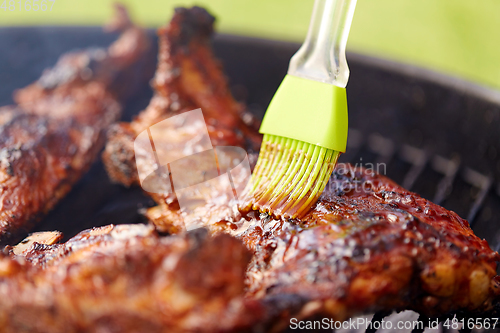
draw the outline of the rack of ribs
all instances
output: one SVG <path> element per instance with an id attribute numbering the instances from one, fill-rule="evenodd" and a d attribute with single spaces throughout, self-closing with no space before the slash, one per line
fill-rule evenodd
<path id="1" fill-rule="evenodd" d="M 145 31 L 131 24 L 124 8 L 117 5 L 118 16 L 108 28 L 122 31 L 121 36 L 107 49 L 95 48 L 63 55 L 52 69 L 46 70 L 38 81 L 15 92 L 14 99 L 17 105 L 0 107 L 0 244 L 4 244 L 24 234 L 63 198 L 94 161 L 104 144 L 106 129 L 121 116 L 121 102 L 150 79 L 145 76 L 149 64 L 145 63 L 145 55 L 151 48 L 151 42 Z"/>
<path id="2" fill-rule="evenodd" d="M 147 215 L 159 230 L 173 230 L 172 223 L 181 232 L 192 224 L 209 228 L 213 234 L 227 233 L 241 239 L 254 254 L 247 273 L 247 297 L 260 299 L 267 304 L 290 312 L 289 305 L 294 304 L 294 317 L 325 316 L 339 320 L 370 311 L 411 309 L 430 317 L 436 317 L 457 311 L 484 311 L 492 309 L 500 293 L 500 278 L 495 274 L 499 256 L 486 242 L 475 236 L 468 223 L 457 215 L 406 190 L 385 177 L 360 168 L 352 168 L 348 173 L 341 167 L 335 170 L 325 192 L 302 220 L 277 220 L 268 215 L 255 212 L 243 215 L 232 209 L 215 209 L 219 216 L 214 216 L 214 207 L 203 208 L 191 216 L 163 205 L 150 209 Z M 370 184 L 361 189 L 360 184 Z"/>
<path id="3" fill-rule="evenodd" d="M 202 207 L 193 214 L 183 214 L 173 193 L 151 194 L 159 206 L 147 210 L 146 215 L 161 232 L 182 233 L 194 225 L 207 227 L 214 235 L 226 233 L 241 239 L 253 255 L 247 274 L 247 297 L 260 300 L 286 317 L 302 318 L 321 315 L 340 320 L 368 311 L 413 309 L 427 316 L 440 316 L 457 310 L 480 311 L 491 309 L 500 292 L 498 277 L 495 270 L 499 255 L 491 250 L 487 242 L 475 236 L 467 221 L 455 214 L 404 189 L 385 177 L 360 168 L 344 166 L 335 169 L 325 192 L 305 217 L 299 220 L 278 220 L 259 212 L 241 213 L 230 202 Z M 160 30 L 160 57 L 155 82 L 156 93 L 149 107 L 130 123 L 115 126 L 104 156 L 110 176 L 127 186 L 139 183 L 136 171 L 155 164 L 154 160 L 134 160 L 134 139 L 141 131 L 165 118 L 187 110 L 201 108 L 206 115 L 213 145 L 237 145 L 249 149 L 259 145 L 260 138 L 230 96 L 222 74 L 207 46 L 212 19 L 199 9 L 179 9 L 168 27 Z M 163 137 L 156 137 L 155 142 L 168 139 L 177 133 L 172 131 Z"/>
<path id="4" fill-rule="evenodd" d="M 206 230 L 200 229 L 181 236 L 159 237 L 151 226 L 133 225 L 106 226 L 83 231 L 63 244 L 56 244 L 61 235 L 56 232 L 45 232 L 35 233 L 15 247 L 10 247 L 0 259 L 0 324 L 3 332 L 39 332 L 62 333 L 83 332 L 243 332 L 251 329 L 264 313 L 260 302 L 244 298 L 244 281 L 246 268 L 251 255 L 242 243 L 229 235 L 209 236 Z"/>

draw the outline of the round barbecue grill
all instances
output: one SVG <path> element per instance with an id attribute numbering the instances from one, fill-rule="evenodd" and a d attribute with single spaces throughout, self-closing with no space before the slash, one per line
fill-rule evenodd
<path id="1" fill-rule="evenodd" d="M 348 54 L 351 76 L 348 88 L 350 129 L 347 152 L 340 158 L 340 162 L 362 165 L 380 165 L 379 170 L 405 187 L 467 219 L 478 236 L 486 239 L 494 250 L 500 250 L 500 229 L 498 225 L 500 213 L 500 92 L 423 69 L 357 54 Z M 53 65 L 60 54 L 73 49 L 108 45 L 116 36 L 103 34 L 100 28 L 0 28 L 0 43 L 3 49 L 0 55 L 0 105 L 12 104 L 11 94 L 14 89 L 25 86 L 38 78 L 43 69 Z M 155 204 L 137 188 L 127 189 L 110 183 L 99 160 L 65 199 L 46 217 L 37 230 L 60 230 L 69 238 L 85 228 L 102 225 L 141 222 L 140 209 Z M 290 57 L 299 48 L 298 44 L 222 35 L 218 35 L 214 42 L 216 54 L 221 58 L 236 97 L 247 104 L 251 112 L 261 117 L 286 72 Z M 145 86 L 143 91 L 128 102 L 123 119 L 129 120 L 146 106 L 151 96 L 151 89 Z M 417 320 L 418 314 L 407 311 L 399 314 L 379 313 L 369 317 L 374 322 L 384 320 Z M 149 56 L 151 62 L 156 61 L 156 49 Z M 442 324 L 444 318 L 440 318 L 440 331 L 448 331 Z M 495 314 L 481 314 L 490 318 Z"/>

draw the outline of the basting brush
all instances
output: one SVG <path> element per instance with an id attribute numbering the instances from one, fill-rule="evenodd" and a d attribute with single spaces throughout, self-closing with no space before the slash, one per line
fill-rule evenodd
<path id="1" fill-rule="evenodd" d="M 263 141 L 257 163 L 240 204 L 240 210 L 247 211 L 251 209 L 269 213 L 277 217 L 294 218 L 302 216 L 318 199 L 325 187 L 340 155 L 346 149 L 348 125 L 346 87 L 349 75 L 345 54 L 345 48 L 357 0 L 316 0 L 307 36 L 303 45 L 291 59 L 288 72 L 268 107 L 259 132 L 264 134 Z"/>

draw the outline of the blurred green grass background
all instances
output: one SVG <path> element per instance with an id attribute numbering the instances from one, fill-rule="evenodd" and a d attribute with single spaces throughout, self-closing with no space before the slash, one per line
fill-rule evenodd
<path id="1" fill-rule="evenodd" d="M 494 87 L 500 88 L 500 0 L 358 0 L 356 11 L 348 45 L 349 50 L 360 52 L 426 67 Z M 128 6 L 137 22 L 150 27 L 156 27 L 163 24 L 170 18 L 173 8 L 180 5 L 188 6 L 195 5 L 206 6 L 218 19 L 217 27 L 220 32 L 296 41 L 302 41 L 306 33 L 314 0 L 201 0 L 197 1 L 179 0 L 121 0 Z M 112 15 L 112 0 L 56 0 L 52 10 L 43 12 L 26 11 L 23 7 L 26 0 L 21 0 L 21 11 L 17 0 L 6 0 L 7 7 L 12 3 L 16 3 L 16 11 L 0 9 L 0 25 L 101 25 Z"/>

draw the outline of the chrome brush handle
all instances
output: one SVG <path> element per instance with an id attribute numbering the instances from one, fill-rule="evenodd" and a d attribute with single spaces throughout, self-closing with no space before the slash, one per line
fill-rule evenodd
<path id="1" fill-rule="evenodd" d="M 305 41 L 302 46 L 292 58 L 289 65 L 288 74 L 335 85 L 343 88 L 346 87 L 349 76 L 349 70 L 345 55 L 345 50 L 348 37 L 357 0 L 316 0 L 315 3 L 307 36 Z"/>

